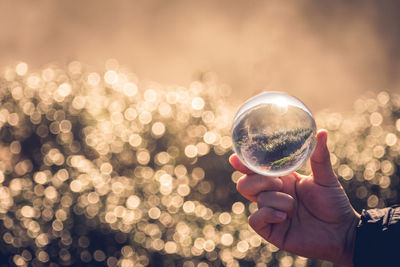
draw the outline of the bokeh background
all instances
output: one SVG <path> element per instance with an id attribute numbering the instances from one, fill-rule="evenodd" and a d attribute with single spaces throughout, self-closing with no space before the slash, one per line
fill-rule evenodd
<path id="1" fill-rule="evenodd" d="M 231 153 L 230 123 L 236 109 L 247 98 L 264 90 L 285 91 L 302 99 L 313 111 L 319 128 L 328 128 L 332 163 L 356 211 L 399 203 L 400 125 L 400 98 L 398 94 L 398 57 L 399 33 L 397 12 L 399 5 L 397 1 L 207 1 L 0 1 L 0 152 L 0 262 L 1 266 L 245 266 L 334 266 L 330 263 L 299 257 L 280 250 L 259 238 L 247 225 L 247 218 L 257 207 L 245 200 L 235 190 L 235 183 L 241 175 L 229 166 L 227 159 Z M 306 165 L 301 172 L 310 173 Z"/>

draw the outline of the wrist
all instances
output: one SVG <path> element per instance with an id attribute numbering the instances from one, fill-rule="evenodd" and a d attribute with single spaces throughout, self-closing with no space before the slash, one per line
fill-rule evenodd
<path id="1" fill-rule="evenodd" d="M 354 250 L 356 234 L 356 228 L 359 223 L 360 219 L 360 215 L 358 213 L 354 212 L 354 216 L 350 222 L 348 227 L 345 233 L 343 251 L 342 258 L 340 262 L 343 266 L 349 267 L 353 267 L 353 262 Z"/>

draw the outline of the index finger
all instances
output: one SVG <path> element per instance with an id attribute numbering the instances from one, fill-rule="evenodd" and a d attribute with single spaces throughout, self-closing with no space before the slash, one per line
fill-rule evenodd
<path id="1" fill-rule="evenodd" d="M 239 159 L 237 155 L 238 154 L 232 154 L 229 159 L 229 161 L 233 168 L 237 169 L 236 170 L 245 174 L 254 174 L 254 172 L 245 166 Z"/>
<path id="2" fill-rule="evenodd" d="M 256 202 L 258 194 L 265 191 L 280 191 L 283 185 L 283 181 L 278 177 L 270 177 L 264 176 L 257 174 L 251 174 L 249 175 L 245 175 L 241 177 L 238 181 L 236 185 L 237 190 L 240 194 L 246 198 L 251 201 Z"/>

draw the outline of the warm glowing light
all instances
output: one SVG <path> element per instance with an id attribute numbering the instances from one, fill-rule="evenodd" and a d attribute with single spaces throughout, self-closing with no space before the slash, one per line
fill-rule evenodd
<path id="1" fill-rule="evenodd" d="M 277 97 L 279 98 L 277 98 L 273 99 L 272 111 L 277 114 L 281 115 L 286 113 L 288 110 L 288 103 L 286 99 Z"/>
<path id="2" fill-rule="evenodd" d="M 129 136 L 129 144 L 133 147 L 137 147 L 142 143 L 142 139 L 140 135 L 136 134 L 133 134 Z"/>
<path id="3" fill-rule="evenodd" d="M 197 156 L 198 150 L 197 152 L 197 147 L 193 145 L 188 145 L 187 147 L 186 145 L 185 151 L 185 155 L 189 158 L 193 158 Z"/>
<path id="4" fill-rule="evenodd" d="M 197 97 L 193 98 L 193 99 L 191 104 L 193 109 L 196 110 L 202 110 L 204 108 L 205 104 L 204 100 L 202 100 L 204 99 L 200 97 Z"/>
<path id="5" fill-rule="evenodd" d="M 246 240 L 242 240 L 238 242 L 237 247 L 238 251 L 242 252 L 242 253 L 246 252 L 249 248 L 249 245 L 247 241 Z"/>
<path id="6" fill-rule="evenodd" d="M 220 214 L 219 219 L 220 223 L 225 224 L 229 224 L 231 221 L 231 216 L 228 212 L 224 212 Z"/>
<path id="7" fill-rule="evenodd" d="M 149 124 L 152 120 L 152 115 L 151 113 L 147 111 L 142 111 L 144 112 L 140 113 L 139 117 L 139 121 L 143 124 Z"/>
<path id="8" fill-rule="evenodd" d="M 150 159 L 150 155 L 149 151 L 145 149 L 142 149 L 138 151 L 136 155 L 137 159 L 137 160 L 140 164 L 145 165 L 149 163 Z"/>
<path id="9" fill-rule="evenodd" d="M 21 151 L 21 146 L 20 142 L 16 141 L 15 141 L 11 142 L 11 143 L 9 148 L 11 153 L 14 154 L 19 154 Z"/>
<path id="10" fill-rule="evenodd" d="M 241 202 L 236 202 L 232 205 L 232 209 L 233 213 L 238 214 L 242 214 L 244 212 L 245 208 L 244 204 Z"/>
<path id="11" fill-rule="evenodd" d="M 233 241 L 233 237 L 232 235 L 228 233 L 224 233 L 221 237 L 221 242 L 224 246 L 228 246 L 232 245 L 232 244 L 234 240 Z"/>
<path id="12" fill-rule="evenodd" d="M 24 62 L 21 62 L 16 65 L 16 70 L 15 68 L 16 73 L 20 76 L 23 76 L 27 74 L 28 69 L 28 65 Z"/>
<path id="13" fill-rule="evenodd" d="M 126 201 L 126 206 L 130 209 L 137 209 L 135 208 L 139 207 L 140 203 L 141 202 L 139 197 L 134 195 L 129 197 L 128 198 Z"/>
<path id="14" fill-rule="evenodd" d="M 186 201 L 185 203 L 184 201 L 183 208 L 184 212 L 189 213 L 190 213 L 194 212 L 195 206 L 193 202 L 191 201 Z"/>
<path id="15" fill-rule="evenodd" d="M 72 125 L 70 121 L 68 120 L 62 120 L 59 125 L 60 131 L 64 133 L 67 133 L 71 131 L 72 127 Z"/>
<path id="16" fill-rule="evenodd" d="M 161 213 L 160 209 L 156 207 L 152 207 L 154 208 L 151 208 L 148 212 L 149 217 L 152 219 L 158 219 L 160 217 Z"/>
<path id="17" fill-rule="evenodd" d="M 165 132 L 166 129 L 164 124 L 161 122 L 155 122 L 152 126 L 152 132 L 154 135 L 154 136 L 158 137 L 162 136 Z"/>
<path id="18" fill-rule="evenodd" d="M 158 108 L 159 113 L 164 117 L 170 117 L 171 115 L 172 109 L 170 105 L 167 103 L 164 102 L 160 103 L 160 104 Z"/>
<path id="19" fill-rule="evenodd" d="M 342 165 L 338 168 L 338 175 L 342 177 L 343 179 L 347 180 L 351 180 L 353 177 L 353 170 L 347 165 L 344 164 Z"/>
<path id="20" fill-rule="evenodd" d="M 137 115 L 137 111 L 133 108 L 127 108 L 124 113 L 125 118 L 129 121 L 134 121 L 132 120 L 136 119 Z"/>
<path id="21" fill-rule="evenodd" d="M 151 102 L 155 102 L 157 99 L 158 95 L 156 91 L 152 89 L 149 89 L 145 91 L 143 96 L 145 100 Z"/>
<path id="22" fill-rule="evenodd" d="M 375 112 L 370 115 L 370 121 L 373 126 L 378 126 L 382 123 L 383 119 L 382 115 L 380 113 L 376 112 Z"/>
<path id="23" fill-rule="evenodd" d="M 170 161 L 170 157 L 168 153 L 163 151 L 163 152 L 158 153 L 155 157 L 155 160 L 157 164 L 162 165 L 166 164 Z"/>
<path id="24" fill-rule="evenodd" d="M 175 242 L 169 241 L 165 243 L 164 248 L 165 252 L 169 254 L 177 253 L 176 252 L 178 247 L 177 246 Z"/>
<path id="25" fill-rule="evenodd" d="M 70 187 L 71 191 L 76 192 L 80 192 L 82 189 L 82 184 L 79 180 L 75 180 L 71 182 Z"/>
<path id="26" fill-rule="evenodd" d="M 396 144 L 398 139 L 397 140 L 397 136 L 396 135 L 392 133 L 388 133 L 386 136 L 385 141 L 388 146 L 392 146 Z"/>
<path id="27" fill-rule="evenodd" d="M 208 144 L 212 144 L 216 142 L 217 141 L 217 137 L 215 133 L 209 131 L 205 133 L 203 138 L 206 143 Z"/>
<path id="28" fill-rule="evenodd" d="M 397 119 L 395 124 L 396 126 L 397 131 L 399 131 L 400 133 L 400 118 L 398 119 Z"/>
<path id="29" fill-rule="evenodd" d="M 229 134 L 232 111 L 226 107 L 226 88 L 215 83 L 208 73 L 203 81 L 192 82 L 188 88 L 140 81 L 136 76 L 120 66 L 115 60 L 108 60 L 104 72 L 89 72 L 79 61 L 71 62 L 66 70 L 50 66 L 29 74 L 27 66 L 7 68 L 0 86 L 0 130 L 6 131 L 0 143 L 0 214 L 3 230 L 1 237 L 5 251 L 10 257 L 10 263 L 18 266 L 43 265 L 100 264 L 110 266 L 148 266 L 156 250 L 167 263 L 172 257 L 175 265 L 204 267 L 214 265 L 237 266 L 243 258 L 256 265 L 275 263 L 285 266 L 308 263 L 304 259 L 280 253 L 278 248 L 265 241 L 248 227 L 247 215 L 258 210 L 257 203 L 235 202 L 235 185 L 243 174 L 232 170 L 225 160 L 231 152 L 232 142 Z M 330 130 L 329 145 L 333 167 L 341 180 L 351 181 L 359 205 L 369 208 L 382 207 L 389 197 L 395 196 L 396 178 L 396 158 L 400 150 L 399 138 L 400 118 L 393 122 L 394 112 L 400 108 L 400 97 L 382 91 L 376 97 L 357 101 L 354 115 L 326 112 L 317 116 L 319 126 Z M 274 108 L 278 113 L 285 109 L 285 103 L 277 100 Z"/>
<path id="30" fill-rule="evenodd" d="M 99 84 L 100 80 L 101 79 L 99 74 L 94 72 L 88 75 L 88 84 L 92 86 L 97 86 Z"/>
<path id="31" fill-rule="evenodd" d="M 195 167 L 192 172 L 192 177 L 197 180 L 202 180 L 205 176 L 205 171 L 201 168 L 199 167 Z"/>
<path id="32" fill-rule="evenodd" d="M 118 81 L 118 75 L 116 71 L 112 70 L 108 70 L 104 75 L 104 79 L 106 83 L 111 84 L 116 84 Z"/>
<path id="33" fill-rule="evenodd" d="M 57 92 L 60 96 L 65 97 L 71 94 L 72 89 L 70 84 L 66 83 L 63 83 L 58 87 Z"/>
<path id="34" fill-rule="evenodd" d="M 8 119 L 8 123 L 12 126 L 17 126 L 19 122 L 20 118 L 19 120 L 19 117 L 17 113 L 11 113 L 10 115 L 9 113 Z"/>
<path id="35" fill-rule="evenodd" d="M 130 96 L 135 96 L 137 94 L 138 90 L 137 85 L 134 83 L 128 82 L 123 85 L 123 89 L 122 89 L 125 95 Z"/>
<path id="36" fill-rule="evenodd" d="M 21 212 L 22 216 L 29 218 L 30 218 L 34 217 L 35 213 L 33 208 L 29 206 L 24 206 L 23 208 L 22 206 Z"/>

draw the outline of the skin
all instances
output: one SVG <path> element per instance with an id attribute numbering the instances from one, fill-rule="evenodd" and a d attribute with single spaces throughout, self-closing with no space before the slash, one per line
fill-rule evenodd
<path id="1" fill-rule="evenodd" d="M 230 157 L 230 162 L 233 167 L 244 174 L 237 183 L 237 191 L 250 201 L 257 202 L 258 210 L 249 217 L 249 224 L 257 233 L 269 242 L 281 249 L 301 256 L 326 260 L 346 266 L 353 266 L 353 256 L 356 224 L 360 221 L 360 216 L 352 207 L 331 166 L 330 155 L 326 144 L 327 140 L 327 130 L 319 130 L 317 134 L 317 144 L 314 152 L 310 159 L 311 163 L 312 175 L 305 176 L 295 173 L 280 177 L 268 177 L 254 173 L 241 163 L 235 154 Z"/>

